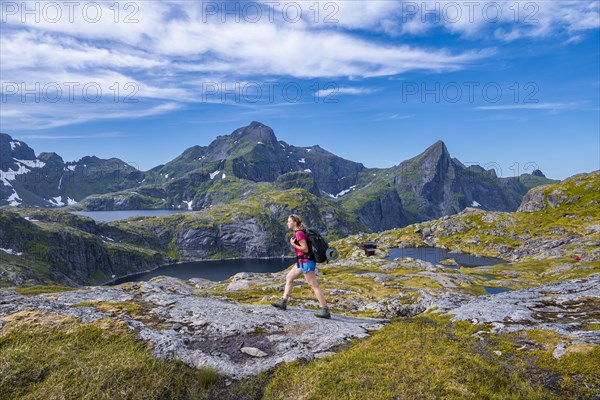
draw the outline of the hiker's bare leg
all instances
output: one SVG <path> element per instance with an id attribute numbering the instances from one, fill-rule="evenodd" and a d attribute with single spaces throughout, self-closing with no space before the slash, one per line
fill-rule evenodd
<path id="1" fill-rule="evenodd" d="M 283 296 L 284 299 L 288 299 L 293 288 L 293 284 L 294 280 L 298 278 L 302 273 L 301 269 L 294 266 L 288 273 L 286 277 L 286 281 L 285 288 Z"/>
<path id="2" fill-rule="evenodd" d="M 317 281 L 315 271 L 309 271 L 309 272 L 305 274 L 305 279 L 313 290 L 318 300 L 321 307 L 323 307 L 327 306 L 327 303 L 324 295 Z"/>

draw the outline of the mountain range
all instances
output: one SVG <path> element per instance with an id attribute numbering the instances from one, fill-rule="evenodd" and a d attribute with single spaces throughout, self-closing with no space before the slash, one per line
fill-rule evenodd
<path id="1" fill-rule="evenodd" d="M 362 164 L 341 158 L 316 145 L 311 147 L 296 147 L 278 139 L 271 128 L 259 122 L 253 122 L 226 135 L 219 136 L 207 146 L 192 146 L 172 161 L 143 172 L 116 158 L 105 159 L 89 156 L 74 162 L 65 162 L 57 153 L 36 153 L 28 145 L 5 134 L 0 134 L 0 205 L 51 207 L 64 207 L 73 210 L 178 209 L 205 210 L 218 205 L 233 205 L 241 200 L 281 193 L 297 189 L 311 202 L 343 210 L 360 230 L 380 231 L 457 213 L 470 205 L 491 211 L 516 211 L 526 191 L 536 186 L 556 182 L 545 177 L 540 171 L 511 178 L 498 178 L 493 169 L 487 170 L 477 165 L 467 166 L 451 156 L 443 141 L 436 142 L 419 155 L 390 168 L 367 168 Z M 323 219 L 316 216 L 308 216 L 308 220 Z"/>

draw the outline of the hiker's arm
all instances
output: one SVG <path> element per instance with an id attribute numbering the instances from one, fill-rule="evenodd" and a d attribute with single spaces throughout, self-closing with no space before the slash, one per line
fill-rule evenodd
<path id="1" fill-rule="evenodd" d="M 297 243 L 299 244 L 293 243 L 292 242 L 292 246 L 297 249 L 303 252 L 304 253 L 308 253 L 308 246 L 306 240 L 302 240 Z"/>
<path id="2" fill-rule="evenodd" d="M 297 249 L 304 253 L 308 253 L 308 245 L 306 242 L 306 240 L 300 240 L 296 245 L 296 241 L 295 243 L 294 238 L 291 239 L 293 240 L 290 240 L 291 245 L 296 249 Z"/>

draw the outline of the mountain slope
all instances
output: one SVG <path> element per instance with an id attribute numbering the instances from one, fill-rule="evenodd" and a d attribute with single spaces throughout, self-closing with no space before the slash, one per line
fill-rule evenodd
<path id="1" fill-rule="evenodd" d="M 459 161 L 451 157 L 443 141 L 438 141 L 423 152 L 415 157 L 389 169 L 368 170 L 360 175 L 360 183 L 347 195 L 340 200 L 350 211 L 360 215 L 372 207 L 373 201 L 378 202 L 383 194 L 395 190 L 399 197 L 391 199 L 388 208 L 395 207 L 404 211 L 402 216 L 397 212 L 386 212 L 387 217 L 395 218 L 394 226 L 402 226 L 407 224 L 436 218 L 457 213 L 469 206 L 479 207 L 485 210 L 512 211 L 516 210 L 523 196 L 530 187 L 556 181 L 524 174 L 518 178 L 498 179 L 493 169 L 488 171 L 478 166 L 466 167 Z M 362 222 L 371 227 L 377 225 L 377 221 L 373 219 L 368 220 L 363 218 Z M 380 227 L 387 230 L 391 227 Z"/>
<path id="2" fill-rule="evenodd" d="M 0 286 L 50 283 L 73 286 L 100 283 L 132 273 L 152 269 L 168 262 L 218 258 L 245 258 L 278 257 L 289 253 L 286 224 L 288 215 L 293 212 L 302 215 L 306 224 L 317 229 L 331 240 L 367 229 L 342 209 L 304 189 L 273 190 L 271 185 L 266 185 L 253 195 L 194 213 L 182 213 L 161 217 L 136 217 L 110 223 L 97 223 L 89 218 L 77 216 L 61 210 L 34 209 L 9 207 L 0 207 Z"/>
<path id="3" fill-rule="evenodd" d="M 140 242 L 137 234 L 130 234 L 128 240 L 121 243 L 105 236 L 103 226 L 88 218 L 77 216 L 63 211 L 43 209 L 29 209 L 10 207 L 0 207 L 0 286 L 12 285 L 25 286 L 36 284 L 59 284 L 73 286 L 88 284 L 101 284 L 115 277 L 156 268 L 169 261 L 169 257 L 152 249 L 152 242 L 132 246 L 131 242 Z"/>
<path id="4" fill-rule="evenodd" d="M 309 171 L 319 188 L 328 193 L 338 193 L 353 184 L 350 177 L 365 169 L 364 165 L 343 159 L 317 146 L 306 148 L 292 146 L 282 141 L 278 141 L 272 129 L 258 122 L 253 122 L 249 125 L 238 129 L 227 135 L 219 136 L 207 147 L 194 146 L 186 150 L 178 157 L 166 164 L 148 171 L 146 182 L 163 183 L 179 179 L 186 179 L 186 175 L 192 172 L 208 174 L 213 179 L 231 176 L 256 182 L 274 182 L 279 176 L 296 171 Z"/>
<path id="5" fill-rule="evenodd" d="M 0 166 L 0 205 L 54 207 L 73 204 L 92 194 L 114 192 L 139 185 L 143 178 L 143 173 L 117 158 L 105 159 L 94 157 L 85 157 L 76 162 L 65 163 L 61 157 L 54 153 L 41 153 L 37 158 L 34 151 L 23 142 L 12 139 L 8 134 L 0 134 L 0 158 L 2 162 Z"/>
<path id="6" fill-rule="evenodd" d="M 527 193 L 517 212 L 488 212 L 475 208 L 467 208 L 458 214 L 416 224 L 403 228 L 370 235 L 366 237 L 344 239 L 340 247 L 342 256 L 347 251 L 354 251 L 356 240 L 379 240 L 381 248 L 388 249 L 394 247 L 427 246 L 460 251 L 467 253 L 536 264 L 541 259 L 546 269 L 553 264 L 566 263 L 578 268 L 581 264 L 592 263 L 599 267 L 600 251 L 600 215 L 597 211 L 600 200 L 600 170 L 596 172 L 576 175 L 558 183 L 540 186 L 532 189 Z M 574 269 L 565 267 L 554 276 L 548 274 L 547 279 L 558 279 L 562 273 L 573 273 Z M 579 273 L 586 275 L 594 270 L 583 265 Z M 526 267 L 516 276 L 527 274 Z M 540 280 L 539 276 L 532 276 L 536 280 Z"/>

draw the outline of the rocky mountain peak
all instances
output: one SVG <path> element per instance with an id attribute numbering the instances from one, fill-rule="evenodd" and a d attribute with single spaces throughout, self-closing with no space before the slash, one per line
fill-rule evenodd
<path id="1" fill-rule="evenodd" d="M 272 129 L 269 127 L 257 121 L 253 121 L 247 126 L 237 129 L 230 135 L 239 140 L 243 138 L 250 141 L 262 142 L 264 144 L 277 144 L 277 139 Z"/>
<path id="2" fill-rule="evenodd" d="M 441 159 L 449 160 L 451 159 L 450 154 L 444 142 L 439 140 L 429 147 L 422 153 L 417 157 L 421 162 L 426 164 L 430 163 L 435 164 Z"/>
<path id="3" fill-rule="evenodd" d="M 64 164 L 64 160 L 61 156 L 54 152 L 43 152 L 39 154 L 38 159 L 43 162 L 47 164 Z"/>
<path id="4" fill-rule="evenodd" d="M 452 162 L 452 158 L 444 142 L 440 140 L 429 147 L 423 152 L 415 157 L 400 164 L 400 169 L 405 179 L 408 178 L 415 184 L 420 185 L 428 182 L 435 181 L 439 183 L 444 181 L 448 171 L 455 163 Z"/>
<path id="5" fill-rule="evenodd" d="M 96 156 L 85 156 L 76 162 L 78 163 L 76 164 L 96 164 L 102 161 L 101 159 Z"/>
<path id="6" fill-rule="evenodd" d="M 21 141 L 14 139 L 9 135 L 4 133 L 0 133 L 0 158 L 3 164 L 9 163 L 12 159 L 27 160 L 34 160 L 36 159 L 34 150 L 30 148 L 27 144 Z"/>

